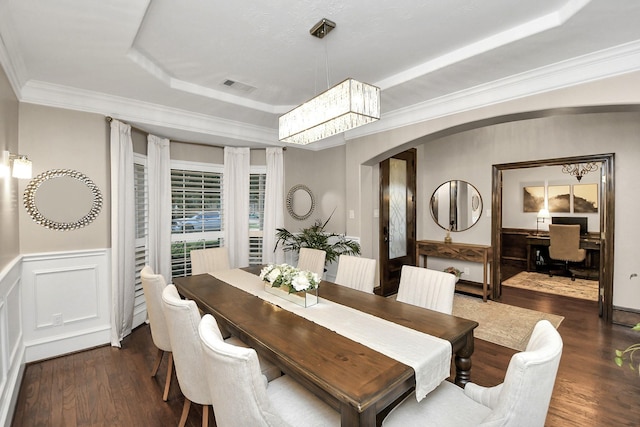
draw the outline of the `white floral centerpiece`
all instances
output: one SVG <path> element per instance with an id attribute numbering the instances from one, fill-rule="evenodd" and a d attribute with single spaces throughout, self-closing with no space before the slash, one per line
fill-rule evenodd
<path id="1" fill-rule="evenodd" d="M 260 273 L 260 279 L 265 282 L 265 290 L 270 293 L 277 295 L 303 306 L 306 307 L 317 303 L 317 291 L 320 281 L 318 274 L 308 271 L 299 269 L 287 264 L 269 264 L 262 269 Z"/>

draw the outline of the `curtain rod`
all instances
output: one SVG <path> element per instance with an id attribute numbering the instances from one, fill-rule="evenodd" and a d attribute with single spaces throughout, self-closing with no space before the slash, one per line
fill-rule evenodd
<path id="1" fill-rule="evenodd" d="M 225 146 L 214 145 L 208 144 L 203 144 L 194 142 L 180 141 L 174 141 L 172 142 L 185 143 L 199 145 L 204 145 L 209 147 L 218 148 L 225 148 Z M 122 122 L 127 124 L 133 128 L 131 129 L 134 129 L 147 134 L 151 134 L 149 132 L 139 128 L 131 125 L 131 124 L 124 122 Z M 114 120 L 113 117 L 109 116 L 105 116 L 106 121 L 110 123 Z M 285 146 L 286 147 L 281 147 L 283 151 L 287 151 L 287 147 Z M 257 149 L 259 148 L 254 148 Z"/>

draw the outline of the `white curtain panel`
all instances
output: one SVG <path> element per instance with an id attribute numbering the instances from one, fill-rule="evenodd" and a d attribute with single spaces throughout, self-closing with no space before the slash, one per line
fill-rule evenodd
<path id="1" fill-rule="evenodd" d="M 148 135 L 148 189 L 149 217 L 148 222 L 149 228 L 148 232 L 149 248 L 149 264 L 156 273 L 162 275 L 167 283 L 171 283 L 171 188 L 170 143 L 169 139 Z"/>
<path id="2" fill-rule="evenodd" d="M 280 247 L 274 252 L 276 241 L 276 228 L 284 228 L 284 170 L 283 151 L 281 147 L 275 148 L 266 148 L 266 173 L 264 214 L 263 235 L 262 260 L 263 264 L 274 263 L 284 263 L 285 258 L 284 253 Z"/>
<path id="3" fill-rule="evenodd" d="M 228 250 L 230 264 L 231 268 L 243 267 L 248 266 L 249 260 L 249 211 L 250 149 L 245 147 L 224 147 L 224 181 L 223 194 L 224 218 L 224 232 L 225 240 L 224 244 Z"/>
<path id="4" fill-rule="evenodd" d="M 132 327 L 134 304 L 135 272 L 135 226 L 134 171 L 133 152 L 130 126 L 116 120 L 112 120 L 110 137 L 111 169 L 111 241 L 112 245 L 111 276 L 111 346 L 120 347 L 121 340 L 131 332 Z"/>

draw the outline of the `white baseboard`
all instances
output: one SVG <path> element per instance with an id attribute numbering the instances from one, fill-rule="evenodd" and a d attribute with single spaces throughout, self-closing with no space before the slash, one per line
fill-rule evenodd
<path id="1" fill-rule="evenodd" d="M 25 360 L 27 363 L 59 356 L 94 347 L 104 345 L 110 343 L 110 327 L 106 326 L 93 329 L 87 329 L 83 330 L 78 333 L 74 333 L 36 340 L 29 341 L 25 341 Z"/>

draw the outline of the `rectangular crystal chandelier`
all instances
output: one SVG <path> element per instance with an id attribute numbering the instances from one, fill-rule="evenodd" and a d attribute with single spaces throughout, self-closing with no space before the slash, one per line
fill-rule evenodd
<path id="1" fill-rule="evenodd" d="M 355 128 L 365 124 L 380 120 L 380 88 L 349 78 L 331 88 L 283 115 L 279 119 L 279 140 L 285 142 L 305 145 Z"/>

